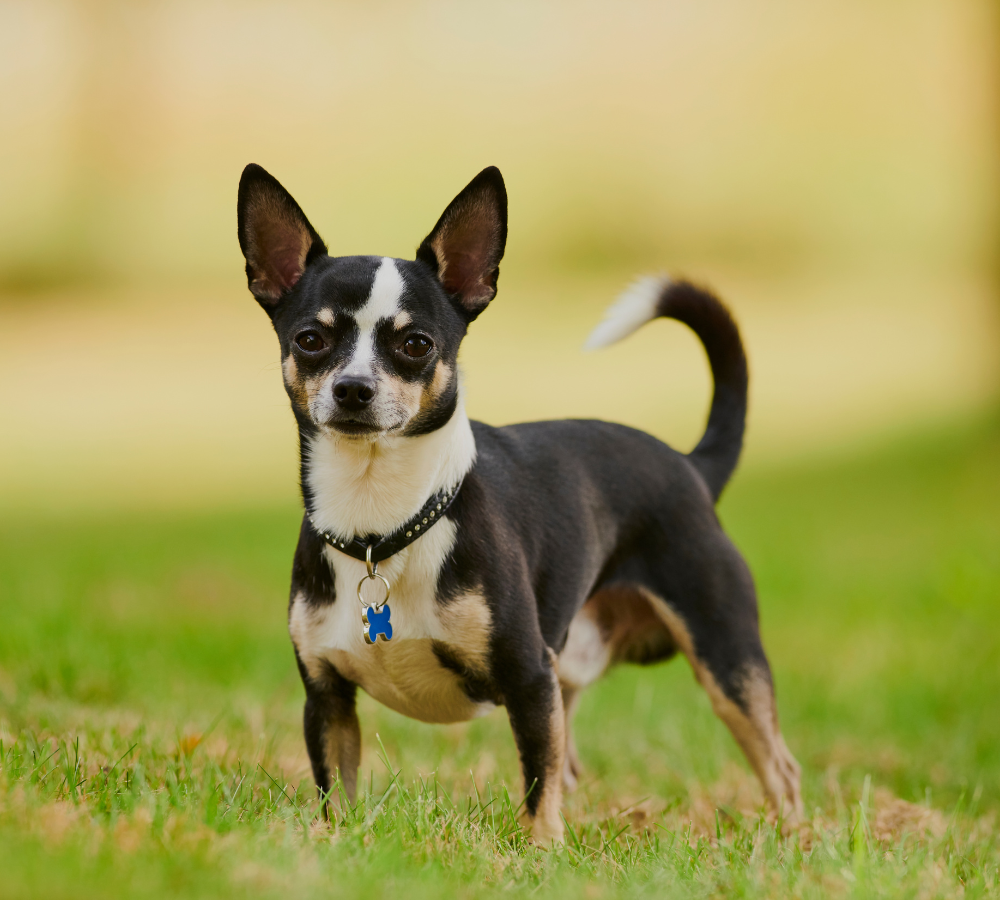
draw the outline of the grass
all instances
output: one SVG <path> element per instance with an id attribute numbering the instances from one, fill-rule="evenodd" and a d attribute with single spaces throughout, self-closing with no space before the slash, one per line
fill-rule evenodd
<path id="1" fill-rule="evenodd" d="M 578 742 L 588 772 L 564 808 L 569 827 L 566 847 L 549 851 L 527 845 L 514 820 L 520 797 L 516 757 L 503 712 L 463 726 L 426 726 L 400 717 L 363 698 L 362 797 L 330 830 L 320 824 L 299 730 L 301 693 L 284 624 L 288 572 L 298 516 L 295 507 L 190 514 L 76 515 L 42 521 L 23 517 L 0 524 L 0 897 L 95 897 L 480 896 L 502 890 L 595 896 L 998 896 L 1000 776 L 1000 423 L 992 419 L 907 439 L 854 460 L 739 475 L 724 499 L 720 515 L 751 561 L 759 585 L 764 636 L 775 670 L 783 729 L 803 768 L 808 825 L 786 836 L 762 814 L 759 788 L 683 662 L 615 672 L 586 696 L 578 718 Z"/>

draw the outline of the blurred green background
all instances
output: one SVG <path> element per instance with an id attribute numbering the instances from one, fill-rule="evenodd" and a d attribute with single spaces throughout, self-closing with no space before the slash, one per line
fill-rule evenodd
<path id="1" fill-rule="evenodd" d="M 660 324 L 607 353 L 585 357 L 578 348 L 606 304 L 638 273 L 662 270 L 704 280 L 731 304 L 747 335 L 753 375 L 748 465 L 768 465 L 857 447 L 916 426 L 958 420 L 995 402 L 998 380 L 998 148 L 997 8 L 986 0 L 876 0 L 799 4 L 784 0 L 601 4 L 101 2 L 2 2 L 0 13 L 0 501 L 11 508 L 195 506 L 287 500 L 294 495 L 294 437 L 269 326 L 245 289 L 235 231 L 235 186 L 244 163 L 262 163 L 292 191 L 334 252 L 409 256 L 452 196 L 485 164 L 500 165 L 509 188 L 511 232 L 498 301 L 476 325 L 464 351 L 470 412 L 494 423 L 553 416 L 592 415 L 634 423 L 686 448 L 700 434 L 710 386 L 700 348 L 682 327 Z"/>

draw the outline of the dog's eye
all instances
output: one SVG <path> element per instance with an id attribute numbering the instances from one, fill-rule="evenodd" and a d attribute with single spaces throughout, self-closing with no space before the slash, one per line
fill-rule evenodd
<path id="1" fill-rule="evenodd" d="M 427 337 L 420 334 L 409 336 L 403 345 L 403 351 L 409 356 L 413 358 L 420 358 L 425 356 L 430 350 L 432 346 L 431 340 Z"/>
<path id="2" fill-rule="evenodd" d="M 303 350 L 310 353 L 315 353 L 323 350 L 326 346 L 324 339 L 317 333 L 313 331 L 306 331 L 296 337 L 296 344 Z"/>

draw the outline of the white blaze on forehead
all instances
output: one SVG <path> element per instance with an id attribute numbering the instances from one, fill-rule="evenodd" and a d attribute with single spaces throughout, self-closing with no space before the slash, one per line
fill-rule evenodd
<path id="1" fill-rule="evenodd" d="M 383 321 L 393 319 L 401 312 L 400 301 L 405 286 L 401 275 L 396 266 L 395 261 L 390 258 L 383 258 L 375 276 L 369 296 L 364 305 L 353 314 L 359 333 L 353 356 L 344 370 L 344 374 L 372 374 L 375 351 L 374 341 L 376 327 Z"/>
<path id="2" fill-rule="evenodd" d="M 375 276 L 368 300 L 354 315 L 359 328 L 373 330 L 379 322 L 392 318 L 401 311 L 399 304 L 404 288 L 404 281 L 392 258 L 383 258 Z"/>

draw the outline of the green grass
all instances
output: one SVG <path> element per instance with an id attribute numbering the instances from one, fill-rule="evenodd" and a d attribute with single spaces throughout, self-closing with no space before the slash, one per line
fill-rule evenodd
<path id="1" fill-rule="evenodd" d="M 620 669 L 587 694 L 578 717 L 578 741 L 588 772 L 564 809 L 570 827 L 566 847 L 549 852 L 528 845 L 514 823 L 519 791 L 516 757 L 503 711 L 468 725 L 426 727 L 362 700 L 363 795 L 331 831 L 320 825 L 299 731 L 301 692 L 284 626 L 287 581 L 298 516 L 296 508 L 7 521 L 0 528 L 0 897 L 99 897 L 478 896 L 504 888 L 585 896 L 999 896 L 1000 764 L 1000 425 L 992 420 L 906 440 L 850 461 L 739 475 L 724 499 L 720 515 L 750 560 L 758 581 L 764 637 L 774 667 L 784 732 L 803 766 L 808 825 L 786 837 L 761 814 L 759 788 L 683 661 L 649 669 Z"/>

